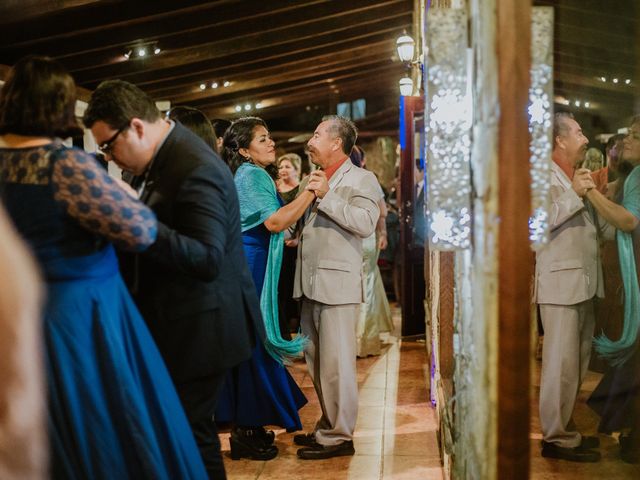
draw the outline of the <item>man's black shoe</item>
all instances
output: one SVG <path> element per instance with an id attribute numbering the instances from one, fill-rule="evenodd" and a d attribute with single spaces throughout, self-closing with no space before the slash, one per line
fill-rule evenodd
<path id="1" fill-rule="evenodd" d="M 313 460 L 326 459 L 341 456 L 351 456 L 355 454 L 355 450 L 352 441 L 345 441 L 339 444 L 328 446 L 321 445 L 317 443 L 311 446 L 302 448 L 297 451 L 297 456 L 302 459 Z"/>
<path id="2" fill-rule="evenodd" d="M 293 438 L 294 444 L 307 447 L 312 446 L 316 444 L 315 437 L 315 432 L 309 433 L 296 434 Z"/>
<path id="3" fill-rule="evenodd" d="M 598 437 L 592 436 L 585 436 L 583 435 L 581 439 L 580 447 L 584 448 L 585 449 L 591 449 L 598 448 L 600 445 L 600 440 Z"/>
<path id="4" fill-rule="evenodd" d="M 543 442 L 542 452 L 542 456 L 546 458 L 553 458 L 576 462 L 597 462 L 600 460 L 601 456 L 599 452 L 587 449 L 581 446 L 571 448 L 569 447 L 561 447 L 553 443 Z"/>

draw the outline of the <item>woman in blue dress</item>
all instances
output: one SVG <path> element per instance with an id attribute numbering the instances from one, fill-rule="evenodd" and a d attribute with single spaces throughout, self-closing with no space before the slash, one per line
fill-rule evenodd
<path id="1" fill-rule="evenodd" d="M 601 332 L 596 332 L 595 346 L 598 353 L 611 364 L 587 402 L 601 417 L 598 431 L 605 433 L 621 431 L 619 438 L 621 459 L 629 463 L 640 463 L 640 115 L 633 118 L 628 134 L 623 141 L 622 161 L 618 167 L 619 177 L 614 198 L 617 203 L 610 201 L 595 188 L 589 191 L 586 196 L 602 217 L 616 229 L 616 240 L 624 294 L 623 328 L 620 337 L 614 340 L 608 338 Z"/>
<path id="2" fill-rule="evenodd" d="M 217 422 L 233 422 L 230 444 L 232 459 L 244 457 L 259 460 L 269 460 L 277 455 L 273 432 L 264 430 L 264 425 L 276 425 L 291 431 L 302 429 L 298 410 L 306 403 L 306 399 L 283 364 L 290 357 L 296 356 L 304 348 L 304 339 L 300 337 L 290 341 L 282 339 L 279 326 L 277 292 L 284 242 L 283 231 L 296 222 L 315 199 L 313 191 L 305 191 L 284 207 L 277 194 L 275 183 L 267 171 L 276 161 L 275 146 L 264 121 L 255 117 L 246 117 L 234 121 L 224 135 L 223 158 L 233 171 L 240 202 L 244 249 L 261 302 L 261 309 L 267 334 L 265 342 L 257 341 L 251 359 L 234 368 L 228 378 L 215 415 Z"/>
<path id="3" fill-rule="evenodd" d="M 16 63 L 0 93 L 0 174 L 3 201 L 15 225 L 34 253 L 46 282 L 47 299 L 43 314 L 43 342 L 47 379 L 51 476 L 56 479 L 206 479 L 207 475 L 181 405 L 159 353 L 121 278 L 112 243 L 121 249 L 142 251 L 156 240 L 157 222 L 152 212 L 126 192 L 100 165 L 93 157 L 78 149 L 64 147 L 58 139 L 82 133 L 75 121 L 75 86 L 73 80 L 59 64 L 47 58 L 28 57 Z"/>

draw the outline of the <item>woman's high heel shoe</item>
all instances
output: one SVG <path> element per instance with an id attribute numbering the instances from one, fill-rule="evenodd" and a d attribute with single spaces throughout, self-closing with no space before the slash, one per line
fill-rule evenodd
<path id="1" fill-rule="evenodd" d="M 248 458 L 254 460 L 261 460 L 263 461 L 270 460 L 276 457 L 278 453 L 278 448 L 273 445 L 268 445 L 261 437 L 259 430 L 255 429 L 236 428 L 232 430 L 230 438 L 231 459 L 236 460 L 243 458 Z"/>

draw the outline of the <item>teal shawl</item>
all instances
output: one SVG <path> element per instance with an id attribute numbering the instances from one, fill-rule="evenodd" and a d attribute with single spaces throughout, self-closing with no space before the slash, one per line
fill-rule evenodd
<path id="1" fill-rule="evenodd" d="M 280 332 L 278 313 L 278 284 L 281 267 L 284 243 L 284 232 L 271 233 L 266 270 L 260 301 L 260 305 L 266 332 L 265 348 L 274 359 L 281 363 L 287 362 L 291 358 L 296 356 L 303 350 L 306 343 L 306 337 L 299 336 L 290 341 L 283 339 Z M 245 161 L 237 170 L 234 179 L 238 194 L 240 206 L 241 228 L 243 232 L 262 224 L 275 212 L 280 208 L 276 190 L 275 183 L 264 169 Z"/>
<path id="2" fill-rule="evenodd" d="M 612 341 L 603 334 L 595 339 L 596 351 L 614 366 L 619 366 L 628 360 L 634 352 L 640 326 L 640 292 L 635 261 L 632 234 L 618 230 L 616 236 L 621 274 L 624 287 L 624 324 L 621 338 L 616 341 Z M 624 183 L 622 206 L 636 217 L 640 219 L 640 167 L 635 167 Z"/>

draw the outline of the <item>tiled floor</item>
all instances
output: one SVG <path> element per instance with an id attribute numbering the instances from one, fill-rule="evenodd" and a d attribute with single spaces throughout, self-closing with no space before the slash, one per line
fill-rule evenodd
<path id="1" fill-rule="evenodd" d="M 427 360 L 424 342 L 397 342 L 393 336 L 385 345 L 382 355 L 358 360 L 359 412 L 354 441 L 356 453 L 354 457 L 342 457 L 318 461 L 306 461 L 298 459 L 292 440 L 293 435 L 277 429 L 276 445 L 281 453 L 272 461 L 231 460 L 228 454 L 229 449 L 228 434 L 221 434 L 224 461 L 229 480 L 259 479 L 264 480 L 342 479 L 359 480 L 391 479 L 396 480 L 439 480 L 443 478 L 435 430 L 436 426 L 435 413 L 429 401 L 426 385 Z M 300 361 L 289 368 L 310 402 L 300 411 L 304 429 L 311 430 L 320 414 L 320 408 L 304 362 Z M 397 309 L 394 318 L 398 321 Z"/>
<path id="2" fill-rule="evenodd" d="M 530 445 L 531 461 L 531 478 L 537 480 L 590 480 L 600 479 L 613 480 L 640 479 L 640 465 L 631 465 L 624 462 L 618 456 L 618 442 L 613 436 L 605 435 L 599 435 L 601 443 L 600 451 L 603 458 L 597 463 L 577 463 L 540 457 L 540 448 L 541 432 L 539 423 L 538 406 L 540 361 L 535 361 L 534 388 L 532 397 L 531 420 L 531 441 Z M 574 420 L 579 430 L 588 435 L 597 435 L 597 427 L 599 418 L 586 404 L 586 400 L 599 382 L 601 375 L 593 372 L 589 372 L 582 386 L 574 413 Z"/>

